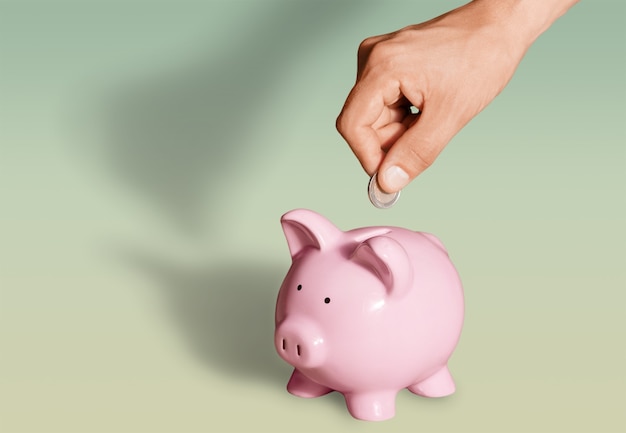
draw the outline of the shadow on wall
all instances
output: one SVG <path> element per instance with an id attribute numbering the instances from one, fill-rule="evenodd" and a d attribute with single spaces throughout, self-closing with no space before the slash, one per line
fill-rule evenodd
<path id="1" fill-rule="evenodd" d="M 200 60 L 171 74 L 150 72 L 139 82 L 128 83 L 107 105 L 107 151 L 115 177 L 156 205 L 160 213 L 185 233 L 197 233 L 201 221 L 204 228 L 211 227 L 216 209 L 207 207 L 203 200 L 206 189 L 215 187 L 239 165 L 237 159 L 251 160 L 260 165 L 271 164 L 271 158 L 265 158 L 267 146 L 275 144 L 259 142 L 259 138 L 248 139 L 256 118 L 272 100 L 272 91 L 278 87 L 288 64 L 306 56 L 306 52 L 316 41 L 319 34 L 337 29 L 367 7 L 356 1 L 303 1 L 282 0 L 268 2 L 259 16 L 243 17 L 246 24 L 233 23 L 232 34 L 224 34 L 224 49 L 218 54 Z M 223 3 L 214 1 L 214 12 L 218 15 Z M 242 11 L 256 14 L 256 7 L 251 12 L 242 6 Z"/>
<path id="2" fill-rule="evenodd" d="M 208 55 L 169 73 L 150 71 L 140 80 L 130 82 L 110 97 L 105 108 L 105 151 L 114 177 L 130 190 L 156 207 L 157 212 L 184 235 L 194 235 L 200 230 L 214 230 L 217 211 L 227 214 L 229 203 L 218 200 L 219 210 L 204 202 L 207 190 L 223 185 L 220 181 L 236 169 L 242 158 L 260 165 L 271 164 L 271 158 L 265 158 L 268 144 L 247 138 L 254 130 L 255 113 L 264 111 L 281 82 L 286 67 L 302 58 L 318 39 L 318 35 L 338 29 L 368 7 L 356 0 L 338 1 L 332 0 L 312 1 L 268 0 L 260 15 L 243 17 L 246 24 L 232 23 L 232 34 L 224 34 L 224 49 L 217 54 Z M 117 254 L 120 261 L 154 279 L 155 285 L 163 294 L 164 302 L 193 351 L 203 363 L 224 373 L 285 386 L 292 370 L 275 353 L 273 342 L 275 299 L 286 270 L 248 262 L 192 268 L 178 264 L 158 253 L 132 251 L 132 247 Z M 206 12 L 218 14 L 225 3 L 215 0 Z"/>
<path id="3" fill-rule="evenodd" d="M 153 255 L 125 251 L 117 256 L 120 260 L 156 281 L 155 287 L 162 291 L 166 306 L 170 311 L 176 324 L 189 344 L 191 350 L 201 362 L 223 373 L 236 377 L 269 382 L 285 386 L 291 371 L 275 352 L 273 343 L 275 302 L 278 290 L 287 270 L 255 263 L 232 263 L 216 267 L 191 267 L 183 265 L 173 265 L 170 261 L 160 260 Z"/>
<path id="4" fill-rule="evenodd" d="M 179 327 L 191 350 L 202 364 L 236 380 L 257 383 L 264 383 L 287 394 L 286 386 L 293 369 L 279 357 L 274 348 L 274 313 L 277 294 L 287 269 L 253 263 L 239 262 L 211 268 L 197 268 L 175 265 L 158 259 L 153 255 L 127 251 L 118 254 L 118 259 L 156 281 L 155 287 L 162 291 L 165 302 L 173 317 L 174 324 Z M 341 413 L 346 413 L 345 400 L 341 394 L 334 392 L 321 397 L 326 405 Z"/>

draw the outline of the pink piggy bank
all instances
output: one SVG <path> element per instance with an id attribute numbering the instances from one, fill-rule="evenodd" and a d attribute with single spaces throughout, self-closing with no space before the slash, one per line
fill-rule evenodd
<path id="1" fill-rule="evenodd" d="M 275 347 L 279 355 L 295 368 L 287 386 L 289 392 L 300 397 L 318 397 L 334 390 L 343 394 L 352 417 L 365 420 L 383 420 L 394 417 L 396 393 L 405 388 L 418 395 L 429 397 L 440 397 L 452 394 L 456 389 L 447 364 L 460 336 L 464 312 L 463 289 L 457 273 L 442 243 L 434 235 L 393 227 L 367 227 L 343 232 L 322 216 L 309 210 L 299 209 L 284 214 L 281 221 L 292 258 L 292 264 L 279 291 L 276 309 Z"/>

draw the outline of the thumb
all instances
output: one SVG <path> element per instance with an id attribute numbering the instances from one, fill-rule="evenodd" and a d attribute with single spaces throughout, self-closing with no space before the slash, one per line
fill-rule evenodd
<path id="1" fill-rule="evenodd" d="M 450 113 L 424 110 L 417 119 L 392 146 L 381 163 L 378 172 L 378 181 L 380 186 L 385 192 L 392 193 L 400 190 L 432 164 L 443 149 L 452 138 L 462 127 L 451 120 Z"/>

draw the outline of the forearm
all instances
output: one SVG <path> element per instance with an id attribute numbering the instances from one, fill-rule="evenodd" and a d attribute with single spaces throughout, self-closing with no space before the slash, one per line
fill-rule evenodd
<path id="1" fill-rule="evenodd" d="M 397 192 L 431 164 L 456 133 L 498 95 L 511 78 L 526 52 L 536 39 L 578 0 L 474 0 L 458 8 L 426 22 L 410 26 L 389 34 L 366 39 L 360 46 L 357 80 L 337 120 L 337 128 L 350 146 L 368 174 L 379 173 L 378 182 L 384 192 Z M 406 110 L 411 104 L 420 110 L 419 116 Z"/>
<path id="2" fill-rule="evenodd" d="M 508 29 L 518 37 L 520 42 L 527 48 L 560 17 L 566 13 L 578 0 L 473 0 L 468 6 L 483 10 L 487 15 L 501 23 L 506 25 Z"/>

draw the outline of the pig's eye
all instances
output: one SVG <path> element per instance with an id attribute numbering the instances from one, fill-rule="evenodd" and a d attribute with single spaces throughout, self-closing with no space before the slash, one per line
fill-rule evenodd
<path id="1" fill-rule="evenodd" d="M 297 289 L 299 292 L 302 288 L 302 286 L 300 283 L 297 287 Z"/>
<path id="2" fill-rule="evenodd" d="M 329 301 L 331 301 L 329 297 L 326 297 L 324 300 L 324 302 L 327 304 L 331 302 Z"/>

